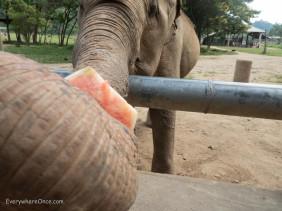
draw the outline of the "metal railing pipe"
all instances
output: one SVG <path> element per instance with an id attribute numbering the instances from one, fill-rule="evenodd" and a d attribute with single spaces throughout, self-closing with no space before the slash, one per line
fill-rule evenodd
<path id="1" fill-rule="evenodd" d="M 213 81 L 191 80 L 165 78 L 130 76 L 129 85 L 129 91 L 128 102 L 135 106 L 186 111 L 216 114 L 240 116 L 261 118 L 282 120 L 282 86 L 275 85 L 253 84 Z"/>
<path id="2" fill-rule="evenodd" d="M 250 117 L 282 120 L 282 86 L 261 84 L 252 84 L 229 82 L 215 81 L 193 80 L 178 79 L 154 77 L 130 76 L 129 79 L 129 93 L 127 99 L 129 103 L 135 106 L 162 109 L 177 110 L 195 112 Z M 57 73 L 64 77 L 66 77 L 71 72 L 64 70 L 57 71 Z"/>

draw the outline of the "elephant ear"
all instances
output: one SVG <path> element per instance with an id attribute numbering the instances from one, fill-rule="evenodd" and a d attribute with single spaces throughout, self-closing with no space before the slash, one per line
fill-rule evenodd
<path id="1" fill-rule="evenodd" d="M 182 0 L 177 0 L 176 11 L 176 18 L 174 19 L 177 19 L 181 14 L 181 12 Z"/>

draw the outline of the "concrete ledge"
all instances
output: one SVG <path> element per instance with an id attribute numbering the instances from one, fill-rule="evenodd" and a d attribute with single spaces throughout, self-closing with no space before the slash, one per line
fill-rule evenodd
<path id="1" fill-rule="evenodd" d="M 188 211 L 269 211 L 282 211 L 282 190 L 273 191 L 249 187 L 233 184 L 224 183 L 191 178 L 172 175 L 165 175 L 141 172 L 139 176 L 139 192 L 135 203 L 129 211 Z"/>

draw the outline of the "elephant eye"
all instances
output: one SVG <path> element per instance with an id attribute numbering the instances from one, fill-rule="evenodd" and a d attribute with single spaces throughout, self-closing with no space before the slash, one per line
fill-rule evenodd
<path id="1" fill-rule="evenodd" d="M 157 4 L 151 4 L 149 8 L 149 16 L 150 18 L 158 16 L 159 12 L 159 9 Z"/>
<path id="2" fill-rule="evenodd" d="M 83 4 L 80 4 L 79 10 L 80 14 L 83 14 L 84 10 L 84 8 Z"/>

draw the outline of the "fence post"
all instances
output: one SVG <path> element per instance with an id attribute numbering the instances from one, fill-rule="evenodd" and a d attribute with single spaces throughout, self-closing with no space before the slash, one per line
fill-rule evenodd
<path id="1" fill-rule="evenodd" d="M 2 39 L 2 35 L 0 31 L 0 51 L 4 51 L 3 40 Z"/>
<path id="2" fill-rule="evenodd" d="M 248 83 L 250 80 L 251 71 L 252 65 L 252 61 L 244 60 L 237 60 L 235 70 L 234 77 L 233 81 L 236 82 L 241 82 Z"/>
<path id="3" fill-rule="evenodd" d="M 148 110 L 146 119 L 145 124 L 147 127 L 152 127 L 152 124 L 149 110 Z"/>
<path id="4" fill-rule="evenodd" d="M 265 28 L 265 40 L 264 47 L 263 54 L 267 54 L 267 32 Z"/>

